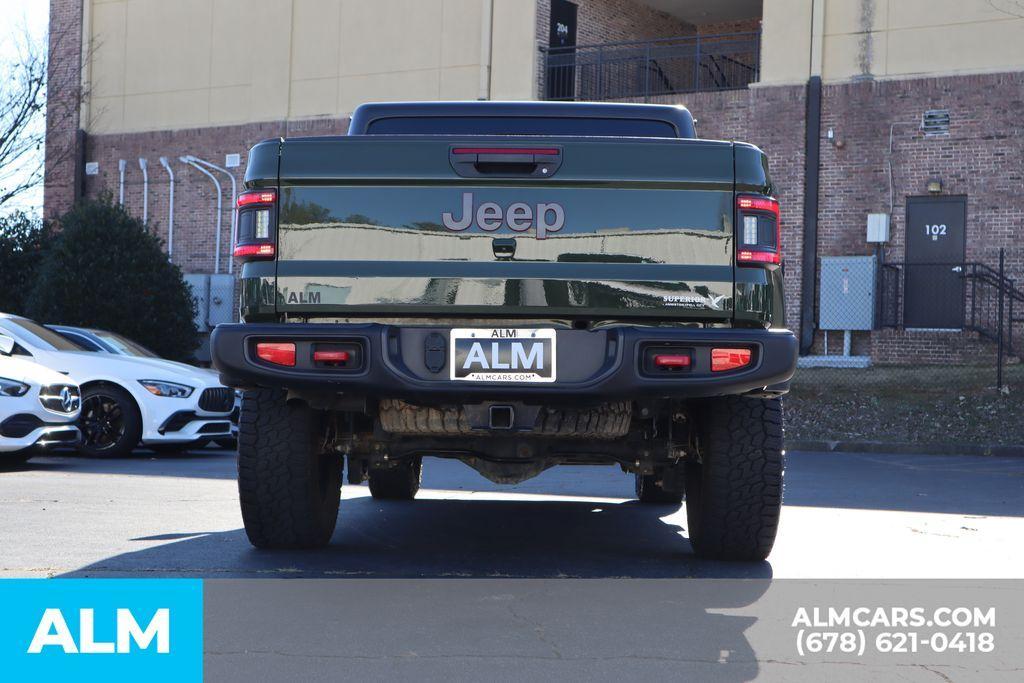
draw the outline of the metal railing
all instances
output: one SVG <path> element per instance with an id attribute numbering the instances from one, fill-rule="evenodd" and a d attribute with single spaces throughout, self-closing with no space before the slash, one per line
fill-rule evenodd
<path id="1" fill-rule="evenodd" d="M 998 267 L 976 262 L 925 264 L 888 263 L 882 266 L 880 277 L 879 326 L 900 329 L 905 327 L 905 283 L 908 275 L 925 274 L 935 270 L 947 270 L 957 273 L 963 281 L 962 300 L 951 301 L 936 297 L 930 305 L 937 306 L 956 307 L 963 311 L 963 329 L 976 332 L 979 336 L 997 345 L 997 385 L 1002 386 L 1002 370 L 1005 356 L 1024 356 L 1016 329 L 1024 324 L 1024 291 L 1006 273 L 1004 250 L 1000 249 Z"/>
<path id="2" fill-rule="evenodd" d="M 704 91 L 741 89 L 759 80 L 760 31 L 734 34 L 685 36 L 640 42 L 625 42 L 552 48 L 542 48 L 543 76 L 542 93 L 543 99 L 560 101 L 645 100 L 655 96 Z"/>

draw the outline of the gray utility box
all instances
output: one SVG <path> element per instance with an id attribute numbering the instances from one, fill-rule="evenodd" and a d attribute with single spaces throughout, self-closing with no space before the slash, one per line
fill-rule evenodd
<path id="1" fill-rule="evenodd" d="M 209 283 L 210 277 L 208 274 L 190 273 L 183 276 L 185 281 L 191 288 L 193 297 L 196 303 L 196 309 L 194 322 L 200 332 L 204 332 L 208 330 L 207 321 L 207 314 L 209 306 Z"/>
<path id="2" fill-rule="evenodd" d="M 196 313 L 195 322 L 200 332 L 205 332 L 219 324 L 233 322 L 234 318 L 234 293 L 235 279 L 233 275 L 227 274 L 204 274 L 193 273 L 184 275 L 185 282 L 191 287 L 196 304 Z"/>
<path id="3" fill-rule="evenodd" d="M 845 256 L 841 257 L 821 257 L 819 328 L 823 330 L 870 330 L 874 327 L 877 261 L 874 256 Z"/>
<path id="4" fill-rule="evenodd" d="M 235 280 L 234 276 L 229 274 L 214 274 L 209 276 L 209 305 L 207 319 L 210 328 L 222 323 L 230 323 L 234 321 L 234 310 L 235 298 L 234 294 Z"/>

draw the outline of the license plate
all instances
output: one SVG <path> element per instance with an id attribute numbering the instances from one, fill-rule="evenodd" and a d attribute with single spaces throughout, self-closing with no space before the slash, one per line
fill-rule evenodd
<path id="1" fill-rule="evenodd" d="M 554 329 L 543 329 L 486 328 L 482 329 L 453 329 L 450 334 L 450 380 L 493 382 L 526 382 L 531 383 L 552 382 L 556 381 L 556 333 Z"/>

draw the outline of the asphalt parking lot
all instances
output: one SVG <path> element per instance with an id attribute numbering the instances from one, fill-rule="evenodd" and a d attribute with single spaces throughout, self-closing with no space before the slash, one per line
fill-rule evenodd
<path id="1" fill-rule="evenodd" d="M 1021 577 L 1024 565 L 1024 458 L 790 453 L 787 470 L 785 506 L 779 539 L 769 561 L 757 565 L 697 561 L 686 539 L 685 513 L 672 508 L 640 505 L 632 498 L 632 479 L 614 468 L 557 468 L 518 486 L 494 486 L 461 463 L 430 459 L 425 462 L 423 490 L 413 503 L 372 501 L 365 486 L 345 486 L 338 527 L 329 548 L 313 551 L 256 551 L 245 538 L 238 509 L 232 452 L 207 450 L 169 455 L 138 451 L 132 459 L 92 460 L 71 456 L 39 457 L 20 470 L 0 472 L 0 576 L 47 576 L 332 577 L 528 577 L 973 578 Z"/>

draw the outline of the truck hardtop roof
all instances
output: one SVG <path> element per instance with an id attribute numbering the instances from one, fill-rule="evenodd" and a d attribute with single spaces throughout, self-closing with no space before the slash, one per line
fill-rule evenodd
<path id="1" fill-rule="evenodd" d="M 696 138 L 693 117 L 683 105 L 570 102 L 519 102 L 459 101 L 455 102 L 399 102 L 362 104 L 354 111 L 348 131 L 350 135 L 387 134 L 481 134 L 614 136 Z"/>

